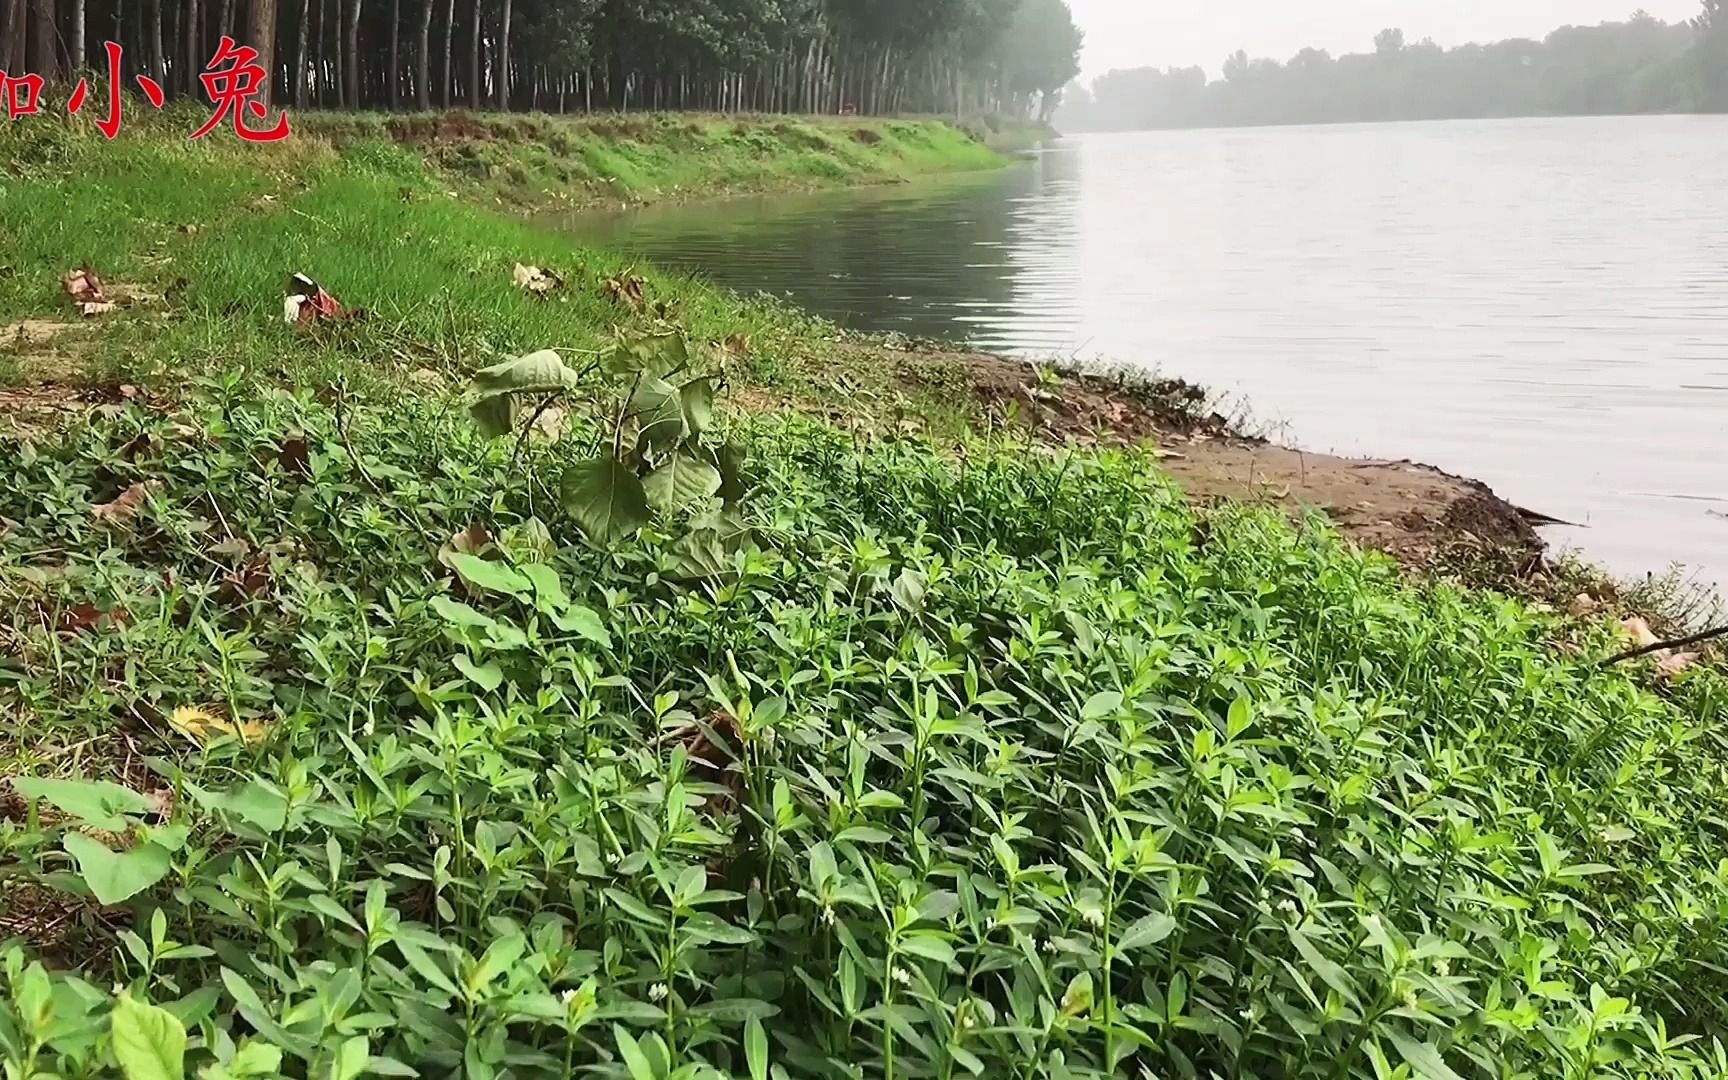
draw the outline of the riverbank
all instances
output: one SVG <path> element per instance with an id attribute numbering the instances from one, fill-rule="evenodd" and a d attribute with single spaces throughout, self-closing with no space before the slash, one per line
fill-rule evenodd
<path id="1" fill-rule="evenodd" d="M 1379 500 L 1357 525 L 1446 516 L 1479 488 L 1400 466 L 1323 462 L 1244 437 L 1195 390 L 857 338 L 771 301 L 742 299 L 571 242 L 481 204 L 394 140 L 252 148 L 125 135 L 114 142 L 24 121 L 0 129 L 4 430 L 0 439 L 0 885 L 0 1058 L 24 1071 L 110 1072 L 148 1050 L 168 1074 L 354 1072 L 690 1075 L 1106 1075 L 1184 1072 L 1319 1078 L 1371 1068 L 1688 1078 L 1711 1074 L 1713 1056 L 1666 1033 L 1725 1030 L 1724 881 L 1728 682 L 1707 667 L 1604 666 L 1624 640 L 1608 613 L 1579 618 L 1364 552 L 1299 502 L 1344 511 L 1408 481 L 1407 504 Z"/>

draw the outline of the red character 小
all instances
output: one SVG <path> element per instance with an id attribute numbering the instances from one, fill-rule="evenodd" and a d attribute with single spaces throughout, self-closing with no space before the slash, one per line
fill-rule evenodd
<path id="1" fill-rule="evenodd" d="M 105 43 L 110 72 L 110 96 L 108 117 L 104 120 L 96 120 L 96 126 L 109 141 L 116 137 L 122 125 L 122 98 L 119 84 L 123 54 L 122 45 L 110 41 Z M 164 99 L 163 90 L 155 80 L 139 74 L 136 79 L 150 104 L 159 110 L 163 105 Z M 80 78 L 68 102 L 68 113 L 76 115 L 84 104 L 88 91 L 87 80 Z"/>

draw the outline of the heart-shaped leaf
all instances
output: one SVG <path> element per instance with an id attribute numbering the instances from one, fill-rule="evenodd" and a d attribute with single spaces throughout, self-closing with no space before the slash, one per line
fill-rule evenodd
<path id="1" fill-rule="evenodd" d="M 120 815 L 150 813 L 154 809 L 151 801 L 146 795 L 107 781 L 75 780 L 20 777 L 11 781 L 14 788 L 23 798 L 43 800 L 97 829 L 113 832 L 125 831 L 132 823 Z"/>
<path id="2" fill-rule="evenodd" d="M 453 659 L 454 666 L 484 691 L 489 692 L 496 690 L 503 683 L 503 672 L 496 663 L 477 664 L 465 656 L 459 655 Z"/>
<path id="3" fill-rule="evenodd" d="M 123 995 L 114 1006 L 110 1025 L 112 1049 L 126 1080 L 183 1080 L 186 1031 L 179 1019 L 166 1009 L 138 1002 Z"/>
<path id="4" fill-rule="evenodd" d="M 644 379 L 633 393 L 628 406 L 628 416 L 636 421 L 640 432 L 639 445 L 646 449 L 660 450 L 681 442 L 687 434 L 682 400 L 678 390 L 662 378 Z"/>
<path id="5" fill-rule="evenodd" d="M 159 882 L 170 870 L 170 851 L 154 843 L 144 843 L 124 852 L 114 852 L 98 841 L 80 833 L 68 833 L 63 840 L 63 846 L 77 861 L 81 877 L 99 902 L 107 906 L 120 903 Z"/>
<path id="6" fill-rule="evenodd" d="M 685 425 L 691 437 L 700 436 L 711 426 L 714 406 L 715 380 L 711 377 L 702 377 L 690 381 L 680 386 L 680 397 Z"/>
<path id="7" fill-rule="evenodd" d="M 678 451 L 663 465 L 646 476 L 642 481 L 648 503 L 663 512 L 673 512 L 701 499 L 711 497 L 719 490 L 722 480 L 720 473 L 715 468 L 684 451 Z"/>
<path id="8" fill-rule="evenodd" d="M 578 373 L 564 364 L 557 352 L 552 350 L 541 350 L 483 369 L 475 374 L 473 383 L 476 390 L 482 397 L 505 393 L 540 393 L 574 388 L 580 383 Z"/>
<path id="9" fill-rule="evenodd" d="M 446 555 L 446 561 L 466 583 L 473 588 L 484 592 L 499 593 L 521 598 L 531 592 L 533 587 L 529 579 L 503 563 L 490 561 L 473 555 L 453 552 Z"/>
<path id="10" fill-rule="evenodd" d="M 602 458 L 572 466 L 564 473 L 561 483 L 561 502 L 565 509 L 589 538 L 597 543 L 605 543 L 632 534 L 651 519 L 642 481 L 621 462 L 611 458 Z"/>
<path id="11" fill-rule="evenodd" d="M 288 807 L 287 798 L 254 780 L 228 791 L 208 790 L 187 783 L 187 791 L 206 809 L 222 812 L 251 824 L 268 833 L 279 831 L 285 825 Z"/>

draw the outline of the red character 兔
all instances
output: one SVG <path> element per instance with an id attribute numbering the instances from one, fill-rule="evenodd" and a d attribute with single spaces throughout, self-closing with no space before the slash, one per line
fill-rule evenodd
<path id="1" fill-rule="evenodd" d="M 259 53 L 250 46 L 237 46 L 232 38 L 224 36 L 200 80 L 218 109 L 206 124 L 191 135 L 190 139 L 201 139 L 232 114 L 236 134 L 244 140 L 252 142 L 272 142 L 287 138 L 290 132 L 287 114 L 282 114 L 273 128 L 262 130 L 249 129 L 244 122 L 248 110 L 254 117 L 263 118 L 267 113 L 266 106 L 254 99 L 268 77 L 266 69 L 257 62 Z M 218 70 L 225 64 L 231 65 L 224 70 Z"/>
<path id="2" fill-rule="evenodd" d="M 110 72 L 110 94 L 108 119 L 96 121 L 96 126 L 109 141 L 116 137 L 121 127 L 122 119 L 122 99 L 120 89 L 120 81 L 123 52 L 121 44 L 110 41 L 105 43 Z M 164 101 L 163 90 L 155 80 L 139 74 L 136 79 L 150 104 L 159 110 Z M 81 110 L 88 92 L 87 80 L 81 78 L 77 84 L 68 103 L 68 113 L 75 115 Z"/>
<path id="3" fill-rule="evenodd" d="M 40 110 L 41 97 L 45 84 L 44 78 L 36 73 L 13 77 L 0 70 L 0 95 L 5 101 L 8 119 L 15 120 L 23 116 L 37 114 Z"/>

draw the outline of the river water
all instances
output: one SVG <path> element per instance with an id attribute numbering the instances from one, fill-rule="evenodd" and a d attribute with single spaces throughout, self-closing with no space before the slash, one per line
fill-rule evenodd
<path id="1" fill-rule="evenodd" d="M 1188 378 L 1243 401 L 1282 440 L 1314 450 L 1423 461 L 1486 481 L 1510 500 L 1582 527 L 1549 529 L 1549 539 L 1629 575 L 1686 563 L 1705 581 L 1728 582 L 1728 117 L 1642 117 L 1451 122 L 1114 134 L 1067 139 L 1006 174 L 809 197 L 750 200 L 646 211 L 581 223 L 579 231 L 743 291 L 771 291 L 853 327 L 967 341 L 979 347 L 1037 357 L 1109 358 Z"/>

